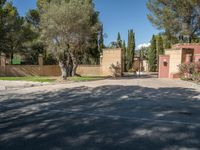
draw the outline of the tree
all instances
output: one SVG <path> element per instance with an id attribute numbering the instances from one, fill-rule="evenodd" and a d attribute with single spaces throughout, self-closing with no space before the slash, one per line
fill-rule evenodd
<path id="1" fill-rule="evenodd" d="M 104 41 L 103 28 L 103 24 L 102 24 L 100 29 L 99 38 L 99 51 L 102 55 L 103 48 L 105 48 Z"/>
<path id="2" fill-rule="evenodd" d="M 200 8 L 200 0 L 171 0 L 149 0 L 147 4 L 148 9 L 150 10 L 150 14 L 147 15 L 149 19 L 152 23 L 154 25 L 159 29 L 164 29 L 170 36 L 174 37 L 179 38 L 180 41 L 186 42 L 191 42 L 195 37 L 200 35 L 200 12 L 199 14 Z"/>
<path id="3" fill-rule="evenodd" d="M 148 56 L 149 70 L 153 72 L 155 72 L 157 67 L 157 55 L 156 42 L 156 38 L 154 34 L 151 41 L 151 45 L 150 48 L 148 52 Z"/>
<path id="4" fill-rule="evenodd" d="M 117 44 L 119 48 L 122 48 L 122 42 L 120 33 L 118 32 L 117 40 Z"/>
<path id="5" fill-rule="evenodd" d="M 5 23 L 4 25 L 5 15 L 4 7 L 5 3 L 5 0 L 0 0 L 0 36 L 1 34 L 0 39 L 0 51 L 1 53 L 4 49 L 4 46 L 2 45 L 6 44 L 4 42 L 4 37 L 6 32 L 5 31 L 4 29 L 5 25 L 4 27 Z"/>
<path id="6" fill-rule="evenodd" d="M 126 69 L 129 70 L 133 67 L 134 56 L 135 52 L 135 35 L 132 29 L 129 31 L 128 32 L 128 44 L 126 54 L 126 63 L 127 61 L 126 65 L 127 63 Z"/>
<path id="7" fill-rule="evenodd" d="M 163 55 L 164 53 L 163 41 L 162 36 L 158 35 L 157 40 L 157 44 L 156 49 L 157 47 L 157 54 L 159 58 L 159 55 Z"/>
<path id="8" fill-rule="evenodd" d="M 143 59 L 147 59 L 148 57 L 148 52 L 150 47 L 142 47 L 139 49 L 139 53 L 141 54 L 139 54 L 142 60 Z"/>
<path id="9" fill-rule="evenodd" d="M 9 55 L 12 61 L 14 53 L 19 52 L 23 47 L 23 42 L 28 38 L 25 36 L 30 36 L 27 34 L 25 34 L 26 28 L 26 26 L 24 26 L 24 20 L 19 15 L 16 8 L 13 6 L 11 2 L 7 2 L 2 6 L 1 11 L 3 15 L 1 16 L 1 20 L 3 24 L 1 24 L 1 33 L 0 44 L 0 48 L 2 52 L 6 53 L 7 57 Z"/>
<path id="10" fill-rule="evenodd" d="M 76 74 L 76 70 L 78 65 L 78 60 L 81 54 L 83 54 L 87 48 L 91 46 L 90 41 L 94 34 L 99 32 L 99 22 L 93 22 L 93 16 L 96 15 L 96 11 L 94 9 L 94 5 L 91 0 L 86 0 L 82 1 L 76 0 L 65 1 L 65 0 L 58 1 L 51 1 L 50 4 L 45 6 L 45 10 L 41 15 L 41 22 L 42 34 L 49 49 L 55 54 L 58 61 L 59 61 L 59 65 L 61 69 L 63 79 L 66 79 L 69 74 L 73 76 Z"/>
<path id="11" fill-rule="evenodd" d="M 126 53 L 127 49 L 125 40 L 123 40 L 122 49 L 123 47 L 123 56 L 124 60 L 123 58 L 124 62 L 123 61 L 124 65 L 124 69 L 125 73 L 127 71 L 126 68 L 127 63 L 126 65 L 127 62 L 126 61 L 127 57 L 126 59 Z"/>
<path id="12" fill-rule="evenodd" d="M 111 41 L 108 47 L 114 49 L 115 48 L 119 48 L 118 45 L 118 43 L 114 41 L 112 43 Z"/>
<path id="13" fill-rule="evenodd" d="M 35 9 L 30 9 L 32 10 L 29 10 L 25 17 L 26 21 L 30 24 L 33 25 L 34 28 L 39 29 L 40 19 L 40 15 L 39 10 Z"/>

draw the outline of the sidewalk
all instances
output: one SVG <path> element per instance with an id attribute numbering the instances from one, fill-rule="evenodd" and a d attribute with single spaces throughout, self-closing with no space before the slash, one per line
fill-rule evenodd
<path id="1" fill-rule="evenodd" d="M 0 92 L 10 90 L 14 90 L 26 88 L 31 87 L 39 86 L 48 85 L 49 83 L 31 82 L 27 81 L 1 81 L 0 79 Z"/>

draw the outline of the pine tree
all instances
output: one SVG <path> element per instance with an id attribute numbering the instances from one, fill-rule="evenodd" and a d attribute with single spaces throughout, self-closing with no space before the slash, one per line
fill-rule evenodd
<path id="1" fill-rule="evenodd" d="M 149 67 L 149 71 L 155 72 L 157 67 L 157 55 L 156 42 L 156 38 L 154 34 L 151 41 L 151 46 L 148 52 L 148 59 Z"/>
<path id="2" fill-rule="evenodd" d="M 118 31 L 117 42 L 117 46 L 120 48 L 122 48 L 122 42 L 120 33 Z"/>
<path id="3" fill-rule="evenodd" d="M 126 69 L 129 70 L 133 67 L 134 56 L 135 50 L 135 35 L 132 29 L 128 31 L 128 43 L 126 55 L 126 60 L 127 64 L 126 62 L 127 66 L 126 64 Z"/>
<path id="4" fill-rule="evenodd" d="M 193 39 L 195 39 L 195 36 L 198 36 L 200 31 L 200 20 L 199 16 L 200 0 L 148 0 L 147 5 L 147 7 L 150 11 L 148 15 L 149 20 L 151 21 L 153 25 L 157 27 L 158 29 L 162 29 L 170 34 L 170 36 L 176 37 L 181 42 L 192 42 Z"/>

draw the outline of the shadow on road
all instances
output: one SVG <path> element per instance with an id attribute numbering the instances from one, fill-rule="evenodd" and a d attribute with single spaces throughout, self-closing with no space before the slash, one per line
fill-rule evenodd
<path id="1" fill-rule="evenodd" d="M 27 95 L 10 95 L 7 100 L 0 101 L 0 149 L 3 150 L 130 150 L 136 149 L 139 150 L 159 150 L 190 149 L 195 150 L 200 148 L 200 100 L 196 97 L 200 94 L 192 89 L 180 88 L 162 88 L 156 89 L 137 86 L 101 86 L 103 87 L 93 88 L 82 87 L 70 89 L 66 89 L 58 92 L 40 93 L 34 93 Z"/>

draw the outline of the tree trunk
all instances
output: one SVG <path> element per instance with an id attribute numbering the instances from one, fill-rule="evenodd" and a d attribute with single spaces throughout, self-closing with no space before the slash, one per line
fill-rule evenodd
<path id="1" fill-rule="evenodd" d="M 59 65 L 61 70 L 62 75 L 61 76 L 63 80 L 66 80 L 67 78 L 67 69 L 65 65 L 62 61 L 59 61 Z"/>
<path id="2" fill-rule="evenodd" d="M 77 61 L 73 53 L 70 53 L 72 61 L 73 66 L 72 69 L 72 76 L 78 75 L 76 73 L 76 72 L 78 65 Z"/>

